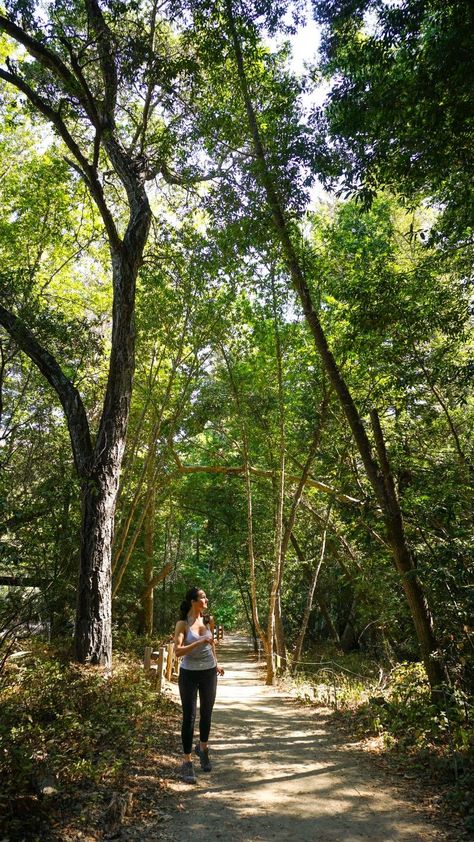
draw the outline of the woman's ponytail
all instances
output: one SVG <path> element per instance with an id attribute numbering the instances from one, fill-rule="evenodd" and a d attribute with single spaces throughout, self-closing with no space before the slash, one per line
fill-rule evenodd
<path id="1" fill-rule="evenodd" d="M 180 620 L 186 620 L 192 604 L 192 601 L 197 601 L 200 589 L 197 587 L 192 587 L 187 592 L 183 601 L 180 606 Z"/>

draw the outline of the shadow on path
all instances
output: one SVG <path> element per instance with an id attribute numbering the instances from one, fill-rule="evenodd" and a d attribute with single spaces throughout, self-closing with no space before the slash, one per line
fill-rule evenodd
<path id="1" fill-rule="evenodd" d="M 215 838 L 237 842 L 265 842 L 269 840 L 292 840 L 296 842 L 387 842 L 405 840 L 416 842 L 445 839 L 441 832 L 431 827 L 425 815 L 413 805 L 402 801 L 359 754 L 347 747 L 347 739 L 337 733 L 324 710 L 303 706 L 274 688 L 265 686 L 263 668 L 255 662 L 250 647 L 243 637 L 235 636 L 226 639 L 221 647 L 220 662 L 226 669 L 225 678 L 220 678 L 211 736 L 213 771 L 206 776 L 195 763 L 199 784 L 191 787 L 177 781 L 173 786 L 178 796 L 178 810 L 168 825 L 149 838 L 181 842 L 212 842 Z"/>

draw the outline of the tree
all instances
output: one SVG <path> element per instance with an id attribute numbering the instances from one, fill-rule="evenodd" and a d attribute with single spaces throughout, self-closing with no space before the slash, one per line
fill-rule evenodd
<path id="1" fill-rule="evenodd" d="M 382 3 L 377 0 L 313 0 L 315 19 L 324 25 L 323 52 L 323 71 L 334 80 L 322 120 L 329 129 L 334 154 L 333 165 L 346 190 L 357 194 L 368 205 L 380 188 L 387 187 L 415 204 L 425 196 L 444 209 L 439 226 L 458 244 L 472 242 L 473 206 L 474 75 L 471 58 L 474 45 L 474 7 L 464 0 L 406 0 L 402 3 Z"/>
<path id="2" fill-rule="evenodd" d="M 58 395 L 67 420 L 75 466 L 81 484 L 82 504 L 81 553 L 76 624 L 76 652 L 79 660 L 108 664 L 111 658 L 111 549 L 119 473 L 125 445 L 135 361 L 135 337 L 134 316 L 136 281 L 149 232 L 151 213 L 145 182 L 160 175 L 175 184 L 183 180 L 170 169 L 174 133 L 165 131 L 172 97 L 168 96 L 173 80 L 183 75 L 183 64 L 176 58 L 163 62 L 171 36 L 168 25 L 158 19 L 158 4 L 126 10 L 122 2 L 111 2 L 103 12 L 97 0 L 51 4 L 48 19 L 30 3 L 10 3 L 8 14 L 0 15 L 0 29 L 5 35 L 2 52 L 6 59 L 0 77 L 38 117 L 41 126 L 47 121 L 65 149 L 65 158 L 73 173 L 84 182 L 100 214 L 109 247 L 113 292 L 110 360 L 102 413 L 96 431 L 92 431 L 81 394 L 52 352 L 38 341 L 31 329 L 14 312 L 14 301 L 4 301 L 0 308 L 0 322 L 24 353 L 30 357 Z M 192 159 L 181 146 L 180 161 L 185 164 Z M 160 100 L 160 118 L 153 114 Z M 175 124 L 179 124 L 179 113 L 173 114 Z M 195 143 L 193 153 L 198 157 L 199 151 Z"/>
<path id="3" fill-rule="evenodd" d="M 259 42 L 260 19 L 256 20 L 251 10 L 226 0 L 219 11 L 226 21 L 225 31 L 215 15 L 206 22 L 208 43 L 222 42 L 220 52 L 214 52 L 214 75 L 223 61 L 239 92 L 240 101 L 233 113 L 233 119 L 220 119 L 220 104 L 214 101 L 217 112 L 215 126 L 218 133 L 234 144 L 238 138 L 243 147 L 252 149 L 252 158 L 246 170 L 249 203 L 260 206 L 260 215 L 266 212 L 266 232 L 270 221 L 289 276 L 295 290 L 330 384 L 339 401 L 358 448 L 363 465 L 383 515 L 389 543 L 392 549 L 393 557 L 410 609 L 425 666 L 432 689 L 446 681 L 446 672 L 440 657 L 431 614 L 406 536 L 403 518 L 378 414 L 375 407 L 371 410 L 372 443 L 362 417 L 329 345 L 311 289 L 317 278 L 318 262 L 313 255 L 305 262 L 305 251 L 301 247 L 301 234 L 293 222 L 304 198 L 303 167 L 308 164 L 310 149 L 305 141 L 307 133 L 298 119 L 298 84 L 270 57 L 266 56 Z M 264 5 L 260 12 L 269 16 L 269 9 Z"/>
<path id="4" fill-rule="evenodd" d="M 419 574 L 431 602 L 437 605 L 437 626 L 440 644 L 447 648 L 455 674 L 461 666 L 456 654 L 469 647 L 469 578 L 467 560 L 470 550 L 464 540 L 473 523 L 469 500 L 472 494 L 472 369 L 466 365 L 472 343 L 469 295 L 457 257 L 406 235 L 410 225 L 422 228 L 431 215 L 425 208 L 410 214 L 395 199 L 381 195 L 364 214 L 356 202 L 348 202 L 313 215 L 313 236 L 320 263 L 318 292 L 323 303 L 322 318 L 338 357 L 344 361 L 345 377 L 360 406 L 377 404 L 383 412 L 385 438 L 407 534 Z M 359 527 L 345 519 L 345 537 L 363 549 L 363 567 L 369 571 L 369 580 L 378 575 L 368 558 L 373 558 L 386 580 L 391 577 L 383 544 L 365 547 Z M 384 590 L 384 605 L 378 608 L 378 616 L 392 617 L 394 625 L 400 608 Z M 377 512 L 365 511 L 364 520 L 372 530 L 379 531 Z M 368 496 L 365 479 L 360 471 L 357 482 L 362 499 Z M 457 611 L 452 611 L 452 599 L 458 603 Z"/>
<path id="5" fill-rule="evenodd" d="M 40 153 L 36 148 L 32 127 L 26 115 L 16 115 L 12 126 L 7 119 L 1 133 L 3 172 L 0 188 L 0 272 L 3 302 L 14 301 L 17 315 L 33 329 L 37 340 L 48 345 L 51 353 L 65 360 L 69 377 L 83 384 L 82 389 L 92 413 L 97 411 L 95 384 L 101 373 L 101 319 L 103 315 L 100 285 L 86 287 L 76 282 L 84 269 L 83 254 L 87 252 L 88 268 L 93 255 L 100 258 L 101 245 L 90 211 L 90 203 L 84 186 L 70 179 L 68 168 L 53 146 Z M 78 484 L 74 474 L 67 431 L 51 395 L 50 386 L 30 359 L 22 353 L 14 339 L 2 331 L 0 342 L 0 412 L 1 420 L 2 480 L 0 493 L 2 569 L 21 582 L 27 579 L 34 581 L 42 594 L 41 618 L 49 621 L 52 633 L 70 624 L 74 611 L 74 598 L 78 564 Z M 89 318 L 84 317 L 85 301 L 88 308 Z"/>

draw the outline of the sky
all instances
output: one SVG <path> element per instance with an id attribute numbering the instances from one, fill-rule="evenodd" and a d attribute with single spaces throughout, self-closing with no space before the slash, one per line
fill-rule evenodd
<path id="1" fill-rule="evenodd" d="M 290 67 L 297 75 L 301 75 L 306 71 L 308 64 L 314 64 L 317 59 L 321 40 L 321 27 L 315 23 L 312 13 L 311 3 L 307 2 L 305 24 L 299 27 L 293 36 L 285 36 L 285 38 L 269 39 L 269 45 L 275 49 L 283 40 L 289 41 L 292 49 L 292 57 L 290 61 Z M 329 83 L 325 82 L 306 96 L 305 103 L 308 107 L 322 105 L 330 88 Z"/>
<path id="2" fill-rule="evenodd" d="M 312 16 L 311 9 L 308 3 L 306 24 L 298 29 L 296 34 L 289 39 L 291 43 L 293 51 L 293 56 L 291 64 L 292 68 L 296 73 L 300 74 L 304 72 L 306 62 L 313 61 L 319 48 L 321 39 L 320 28 L 315 22 Z"/>

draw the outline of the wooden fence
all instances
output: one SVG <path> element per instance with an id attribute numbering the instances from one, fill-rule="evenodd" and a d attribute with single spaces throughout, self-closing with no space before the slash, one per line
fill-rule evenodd
<path id="1" fill-rule="evenodd" d="M 173 677 L 178 677 L 180 659 L 176 657 L 173 642 L 169 642 L 155 649 L 150 646 L 145 647 L 144 658 L 144 667 L 145 675 L 149 676 L 155 686 L 156 691 L 161 694 L 165 680 L 170 682 Z M 219 625 L 214 628 L 214 640 L 219 643 L 224 637 L 224 627 Z"/>
<path id="2" fill-rule="evenodd" d="M 284 671 L 287 667 L 287 661 L 281 656 L 275 653 L 273 655 L 273 668 L 275 672 L 279 673 Z M 258 640 L 257 645 L 257 657 L 258 663 L 266 659 L 262 649 L 262 645 L 260 640 Z"/>

